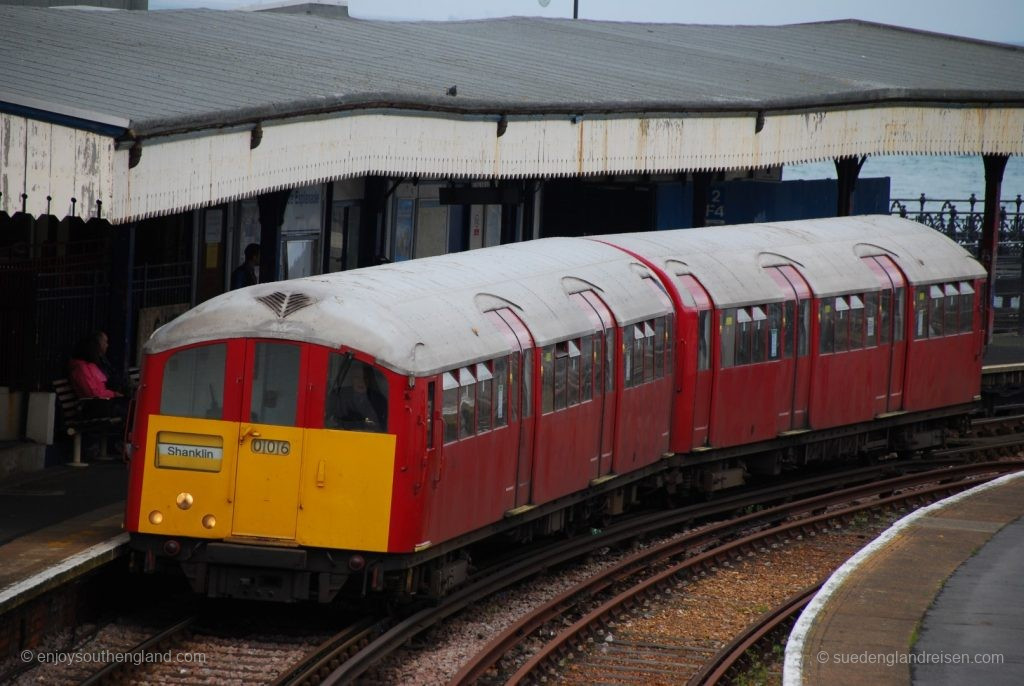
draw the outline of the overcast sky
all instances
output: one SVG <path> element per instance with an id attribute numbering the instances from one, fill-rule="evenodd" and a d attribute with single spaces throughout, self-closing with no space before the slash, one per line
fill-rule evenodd
<path id="1" fill-rule="evenodd" d="M 854 18 L 1002 42 L 1024 43 L 1024 0 L 775 0 L 607 0 L 579 0 L 580 19 L 717 24 L 776 24 Z M 573 0 L 349 0 L 351 15 L 362 18 L 450 20 L 516 15 L 572 17 Z M 150 9 L 202 7 L 226 9 L 270 4 L 270 0 L 150 0 Z"/>

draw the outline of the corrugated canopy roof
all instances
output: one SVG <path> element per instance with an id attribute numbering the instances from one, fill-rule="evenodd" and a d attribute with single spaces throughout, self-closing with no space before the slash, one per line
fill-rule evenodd
<path id="1" fill-rule="evenodd" d="M 722 111 L 829 107 L 853 103 L 925 101 L 987 103 L 1024 102 L 1024 49 L 850 20 L 774 27 L 622 23 L 531 18 L 435 23 L 386 22 L 271 13 L 194 10 L 147 12 L 58 10 L 0 6 L 0 101 L 125 126 L 143 135 L 270 117 L 353 108 L 425 108 L 459 112 L 552 113 L 614 113 L 668 111 Z"/>

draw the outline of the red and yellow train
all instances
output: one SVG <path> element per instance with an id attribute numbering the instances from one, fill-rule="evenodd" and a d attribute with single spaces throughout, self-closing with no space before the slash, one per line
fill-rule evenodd
<path id="1" fill-rule="evenodd" d="M 826 460 L 889 454 L 938 444 L 944 431 L 962 420 L 979 393 L 983 336 L 979 311 L 985 272 L 967 252 L 934 230 L 897 218 L 874 216 L 535 241 L 248 288 L 213 298 L 160 329 L 147 343 L 132 437 L 132 468 L 126 519 L 135 556 L 146 569 L 178 564 L 197 591 L 212 596 L 331 601 L 339 592 L 444 593 L 466 576 L 466 545 L 494 535 L 527 538 L 623 511 L 650 490 L 714 490 L 741 484 L 749 476 Z"/>

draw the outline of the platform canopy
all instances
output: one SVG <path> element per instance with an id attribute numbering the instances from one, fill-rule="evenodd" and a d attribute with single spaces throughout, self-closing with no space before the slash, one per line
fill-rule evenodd
<path id="1" fill-rule="evenodd" d="M 103 217 L 115 223 L 174 213 L 278 189 L 367 174 L 488 179 L 749 169 L 849 156 L 892 154 L 1024 154 L 1024 49 L 852 20 L 787 26 L 706 26 L 525 18 L 456 22 L 385 22 L 312 14 L 195 10 L 142 12 L 0 7 L 0 211 Z"/>

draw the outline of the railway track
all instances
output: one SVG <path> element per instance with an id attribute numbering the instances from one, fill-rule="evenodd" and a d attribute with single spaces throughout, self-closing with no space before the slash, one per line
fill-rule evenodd
<path id="1" fill-rule="evenodd" d="M 814 497 L 746 515 L 673 538 L 661 546 L 641 551 L 556 597 L 498 635 L 453 678 L 452 683 L 536 683 L 558 677 L 558 666 L 588 643 L 601 641 L 609 626 L 681 577 L 695 575 L 742 557 L 771 541 L 807 534 L 865 510 L 943 497 L 983 481 L 981 477 L 1021 468 L 1024 464 L 1019 462 L 964 466 L 924 474 L 904 476 Z M 525 644 L 543 642 L 542 648 L 526 657 Z M 842 507 L 844 503 L 866 499 L 872 500 Z M 501 663 L 508 655 L 511 666 Z"/>

